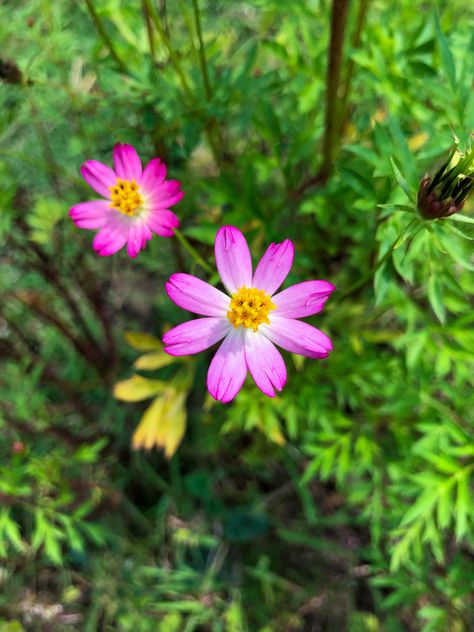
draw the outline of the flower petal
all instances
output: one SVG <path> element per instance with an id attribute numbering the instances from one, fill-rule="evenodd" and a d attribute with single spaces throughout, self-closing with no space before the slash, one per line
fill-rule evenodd
<path id="1" fill-rule="evenodd" d="M 142 248 L 146 246 L 146 241 L 152 238 L 152 234 L 145 222 L 139 219 L 130 222 L 128 237 L 128 243 L 127 250 L 130 257 L 135 258 Z"/>
<path id="2" fill-rule="evenodd" d="M 320 280 L 306 281 L 292 286 L 286 289 L 272 297 L 272 301 L 276 306 L 274 314 L 280 316 L 291 318 L 300 318 L 309 316 L 321 311 L 326 301 L 335 289 L 335 286 L 326 281 Z"/>
<path id="3" fill-rule="evenodd" d="M 93 242 L 93 248 L 99 255 L 104 256 L 112 255 L 123 247 L 127 241 L 129 230 L 129 222 L 128 218 L 122 217 L 117 214 L 118 216 L 104 226 L 96 235 Z"/>
<path id="4" fill-rule="evenodd" d="M 247 367 L 245 359 L 245 329 L 241 327 L 231 329 L 220 346 L 212 360 L 208 371 L 207 380 L 207 384 L 209 392 L 215 399 L 224 403 L 230 402 L 237 394 L 240 390 L 245 380 L 247 372 Z"/>
<path id="5" fill-rule="evenodd" d="M 146 223 L 153 232 L 163 237 L 170 237 L 174 235 L 174 228 L 179 227 L 180 223 L 178 218 L 172 211 L 161 209 L 162 210 L 151 209 L 145 219 Z"/>
<path id="6" fill-rule="evenodd" d="M 155 209 L 166 209 L 180 201 L 183 197 L 184 193 L 181 189 L 181 182 L 176 180 L 169 180 L 157 185 L 151 186 L 147 183 L 145 186 L 141 185 L 149 206 Z"/>
<path id="7" fill-rule="evenodd" d="M 167 170 L 165 163 L 159 158 L 153 158 L 146 166 L 143 172 L 140 184 L 144 191 L 149 191 L 151 195 L 154 190 L 162 184 L 166 178 Z"/>
<path id="8" fill-rule="evenodd" d="M 106 200 L 96 200 L 77 204 L 70 209 L 69 214 L 77 227 L 85 229 L 95 229 L 102 228 L 107 222 L 117 212 L 110 208 L 110 203 Z"/>
<path id="9" fill-rule="evenodd" d="M 109 188 L 115 185 L 117 177 L 114 171 L 108 166 L 96 160 L 88 160 L 81 167 L 81 172 L 83 177 L 89 185 L 98 193 L 104 197 L 110 199 L 110 192 Z"/>
<path id="10" fill-rule="evenodd" d="M 255 382 L 262 392 L 270 397 L 274 397 L 275 393 L 274 388 L 281 391 L 286 381 L 286 369 L 284 361 L 279 351 L 270 340 L 260 333 L 248 330 L 245 340 L 245 356 L 248 368 Z"/>
<path id="11" fill-rule="evenodd" d="M 294 253 L 294 247 L 291 241 L 287 239 L 283 242 L 279 244 L 271 244 L 261 259 L 254 273 L 252 286 L 263 290 L 271 295 L 279 288 L 287 276 L 292 266 Z"/>
<path id="12" fill-rule="evenodd" d="M 223 226 L 219 230 L 216 236 L 215 243 L 215 252 L 216 264 L 223 283 L 229 292 L 233 293 L 243 286 L 252 287 L 252 267 L 251 258 L 248 246 L 244 236 L 237 228 L 230 226 Z"/>
<path id="13" fill-rule="evenodd" d="M 230 298 L 222 292 L 211 285 L 192 275 L 182 273 L 178 273 L 171 276 L 169 280 L 165 285 L 167 293 L 173 302 L 180 307 L 194 313 L 206 316 L 212 316 L 225 318 L 230 304 Z"/>
<path id="14" fill-rule="evenodd" d="M 118 177 L 127 180 L 136 179 L 134 180 L 140 185 L 142 174 L 142 166 L 140 158 L 134 147 L 128 144 L 121 144 L 119 143 L 114 146 L 113 154 L 115 170 Z"/>
<path id="15" fill-rule="evenodd" d="M 232 326 L 227 319 L 221 318 L 198 318 L 181 324 L 167 332 L 163 337 L 164 351 L 171 355 L 176 356 L 191 355 L 203 351 L 213 345 L 224 337 Z"/>
<path id="16" fill-rule="evenodd" d="M 287 351 L 312 358 L 326 358 L 332 349 L 332 343 L 328 336 L 316 328 L 304 322 L 290 318 L 271 316 L 270 317 L 270 325 L 265 324 L 259 325 L 259 330 L 273 342 Z"/>

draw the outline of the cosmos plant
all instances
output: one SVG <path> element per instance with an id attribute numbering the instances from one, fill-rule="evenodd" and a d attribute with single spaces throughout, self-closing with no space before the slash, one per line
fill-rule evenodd
<path id="1" fill-rule="evenodd" d="M 166 166 L 159 158 L 153 158 L 143 170 L 139 155 L 131 145 L 123 144 L 116 144 L 113 151 L 114 169 L 96 160 L 85 161 L 81 169 L 82 175 L 92 189 L 104 198 L 77 204 L 71 208 L 69 214 L 78 228 L 98 230 L 93 242 L 93 248 L 100 255 L 105 256 L 114 254 L 127 244 L 127 250 L 130 257 L 135 257 L 155 233 L 163 237 L 171 237 L 179 224 L 177 216 L 169 209 L 183 198 L 180 181 L 174 180 L 166 180 L 167 171 Z"/>
<path id="2" fill-rule="evenodd" d="M 251 255 L 245 238 L 237 228 L 224 225 L 217 233 L 215 241 L 215 256 L 217 268 L 228 295 L 193 275 L 180 273 L 172 275 L 166 285 L 168 295 L 179 307 L 205 317 L 188 321 L 167 332 L 163 338 L 166 353 L 176 356 L 196 354 L 223 340 L 212 360 L 208 371 L 207 382 L 208 390 L 215 399 L 225 403 L 232 401 L 243 386 L 248 370 L 261 391 L 272 398 L 276 391 L 281 391 L 286 381 L 286 369 L 284 361 L 275 344 L 290 352 L 316 359 L 327 357 L 332 348 L 331 339 L 320 330 L 298 319 L 320 312 L 335 287 L 331 283 L 321 280 L 305 281 L 276 293 L 291 269 L 294 252 L 293 243 L 288 239 L 279 244 L 271 244 L 252 273 Z"/>

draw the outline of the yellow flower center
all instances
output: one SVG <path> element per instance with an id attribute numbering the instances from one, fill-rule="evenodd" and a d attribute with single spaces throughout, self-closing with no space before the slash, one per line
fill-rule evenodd
<path id="1" fill-rule="evenodd" d="M 238 289 L 236 293 L 232 294 L 229 311 L 227 313 L 228 319 L 236 329 L 241 325 L 246 328 L 252 328 L 255 332 L 261 323 L 270 323 L 268 316 L 270 311 L 276 307 L 271 301 L 271 297 L 262 290 L 254 288 L 248 288 L 244 286 Z"/>
<path id="2" fill-rule="evenodd" d="M 134 216 L 139 208 L 143 203 L 143 199 L 140 193 L 140 188 L 134 179 L 130 181 L 117 178 L 115 186 L 108 187 L 111 192 L 111 207 L 124 214 L 130 216 Z"/>

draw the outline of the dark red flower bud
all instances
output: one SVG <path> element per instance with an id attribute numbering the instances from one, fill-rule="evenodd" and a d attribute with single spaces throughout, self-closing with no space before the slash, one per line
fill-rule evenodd
<path id="1" fill-rule="evenodd" d="M 474 157 L 474 149 L 470 150 L 463 155 L 459 154 L 454 147 L 445 163 L 441 166 L 433 177 L 427 175 L 421 180 L 417 200 L 419 212 L 424 218 L 432 220 L 451 216 L 461 210 L 474 184 L 474 171 L 473 167 Z"/>

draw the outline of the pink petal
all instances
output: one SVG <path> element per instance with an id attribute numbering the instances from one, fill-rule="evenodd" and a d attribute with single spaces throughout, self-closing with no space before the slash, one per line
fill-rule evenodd
<path id="1" fill-rule="evenodd" d="M 253 287 L 263 290 L 271 295 L 279 288 L 287 276 L 292 266 L 294 253 L 294 247 L 291 241 L 287 239 L 283 242 L 279 244 L 271 244 L 261 259 L 257 267 L 253 277 Z"/>
<path id="2" fill-rule="evenodd" d="M 257 385 L 263 393 L 270 397 L 274 397 L 275 393 L 274 388 L 281 391 L 286 381 L 286 369 L 284 361 L 280 353 L 270 340 L 260 333 L 248 330 L 245 340 L 245 356 L 248 368 Z"/>
<path id="3" fill-rule="evenodd" d="M 130 180 L 134 179 L 139 184 L 140 184 L 142 173 L 142 164 L 137 152 L 131 145 L 118 143 L 114 147 L 113 154 L 115 170 L 117 174 L 117 176 L 125 180 Z"/>
<path id="4" fill-rule="evenodd" d="M 237 228 L 230 226 L 223 226 L 219 230 L 216 236 L 215 243 L 215 252 L 216 264 L 223 283 L 229 292 L 233 293 L 243 286 L 252 287 L 252 267 L 251 258 L 247 243 L 244 236 Z"/>
<path id="5" fill-rule="evenodd" d="M 306 317 L 321 311 L 326 301 L 336 287 L 327 281 L 319 280 L 314 281 L 308 281 L 293 285 L 272 297 L 272 301 L 276 306 L 276 310 L 273 314 L 289 318 L 299 318 Z"/>
<path id="6" fill-rule="evenodd" d="M 332 343 L 328 336 L 321 331 L 306 323 L 298 320 L 270 315 L 270 325 L 265 324 L 259 325 L 259 330 L 274 343 L 286 350 L 290 352 L 313 358 L 322 358 L 327 357 L 330 350 L 332 350 Z"/>
<path id="7" fill-rule="evenodd" d="M 140 184 L 144 191 L 150 191 L 151 194 L 154 189 L 163 183 L 166 177 L 167 171 L 165 163 L 159 158 L 153 158 L 146 166 L 143 172 Z"/>
<path id="8" fill-rule="evenodd" d="M 88 160 L 81 167 L 81 171 L 82 175 L 88 184 L 99 194 L 106 198 L 110 198 L 110 192 L 109 187 L 114 186 L 117 178 L 115 172 L 108 166 L 96 160 Z"/>
<path id="9" fill-rule="evenodd" d="M 208 371 L 207 380 L 207 384 L 209 392 L 215 399 L 224 403 L 230 402 L 237 394 L 240 390 L 245 380 L 247 372 L 247 368 L 245 358 L 245 332 L 244 328 L 240 327 L 231 329 L 220 346 L 212 360 Z"/>
<path id="10" fill-rule="evenodd" d="M 136 219 L 130 222 L 128 237 L 128 243 L 127 250 L 130 257 L 135 258 L 140 251 L 146 244 L 147 239 L 151 239 L 152 233 L 143 221 L 142 221 Z"/>
<path id="11" fill-rule="evenodd" d="M 232 326 L 228 320 L 223 318 L 199 318 L 181 324 L 169 331 L 163 336 L 164 350 L 169 354 L 175 356 L 192 355 L 207 349 L 216 343 L 224 337 Z"/>
<path id="12" fill-rule="evenodd" d="M 146 196 L 149 206 L 156 209 L 166 209 L 180 201 L 183 197 L 184 193 L 181 189 L 181 183 L 176 180 L 169 180 L 159 184 L 154 184 L 145 186 L 141 185 Z"/>
<path id="13" fill-rule="evenodd" d="M 164 210 L 150 209 L 150 210 L 145 219 L 146 223 L 153 232 L 163 237 L 170 237 L 174 235 L 174 228 L 179 227 L 180 223 L 176 215 L 172 212 L 168 210 Z"/>
<path id="14" fill-rule="evenodd" d="M 180 307 L 194 313 L 206 316 L 212 316 L 225 318 L 230 304 L 230 298 L 222 292 L 209 284 L 192 275 L 182 273 L 178 273 L 171 276 L 165 287 L 168 294 L 172 301 Z"/>
<path id="15" fill-rule="evenodd" d="M 119 250 L 124 246 L 128 239 L 129 225 L 130 220 L 124 216 L 122 217 L 117 214 L 117 217 L 98 232 L 95 237 L 93 243 L 93 248 L 100 256 L 107 256 L 113 254 Z"/>
<path id="16" fill-rule="evenodd" d="M 96 200 L 77 204 L 70 209 L 69 214 L 77 227 L 85 229 L 95 229 L 102 228 L 113 215 L 113 214 L 117 212 L 110 208 L 110 203 L 106 200 Z"/>

